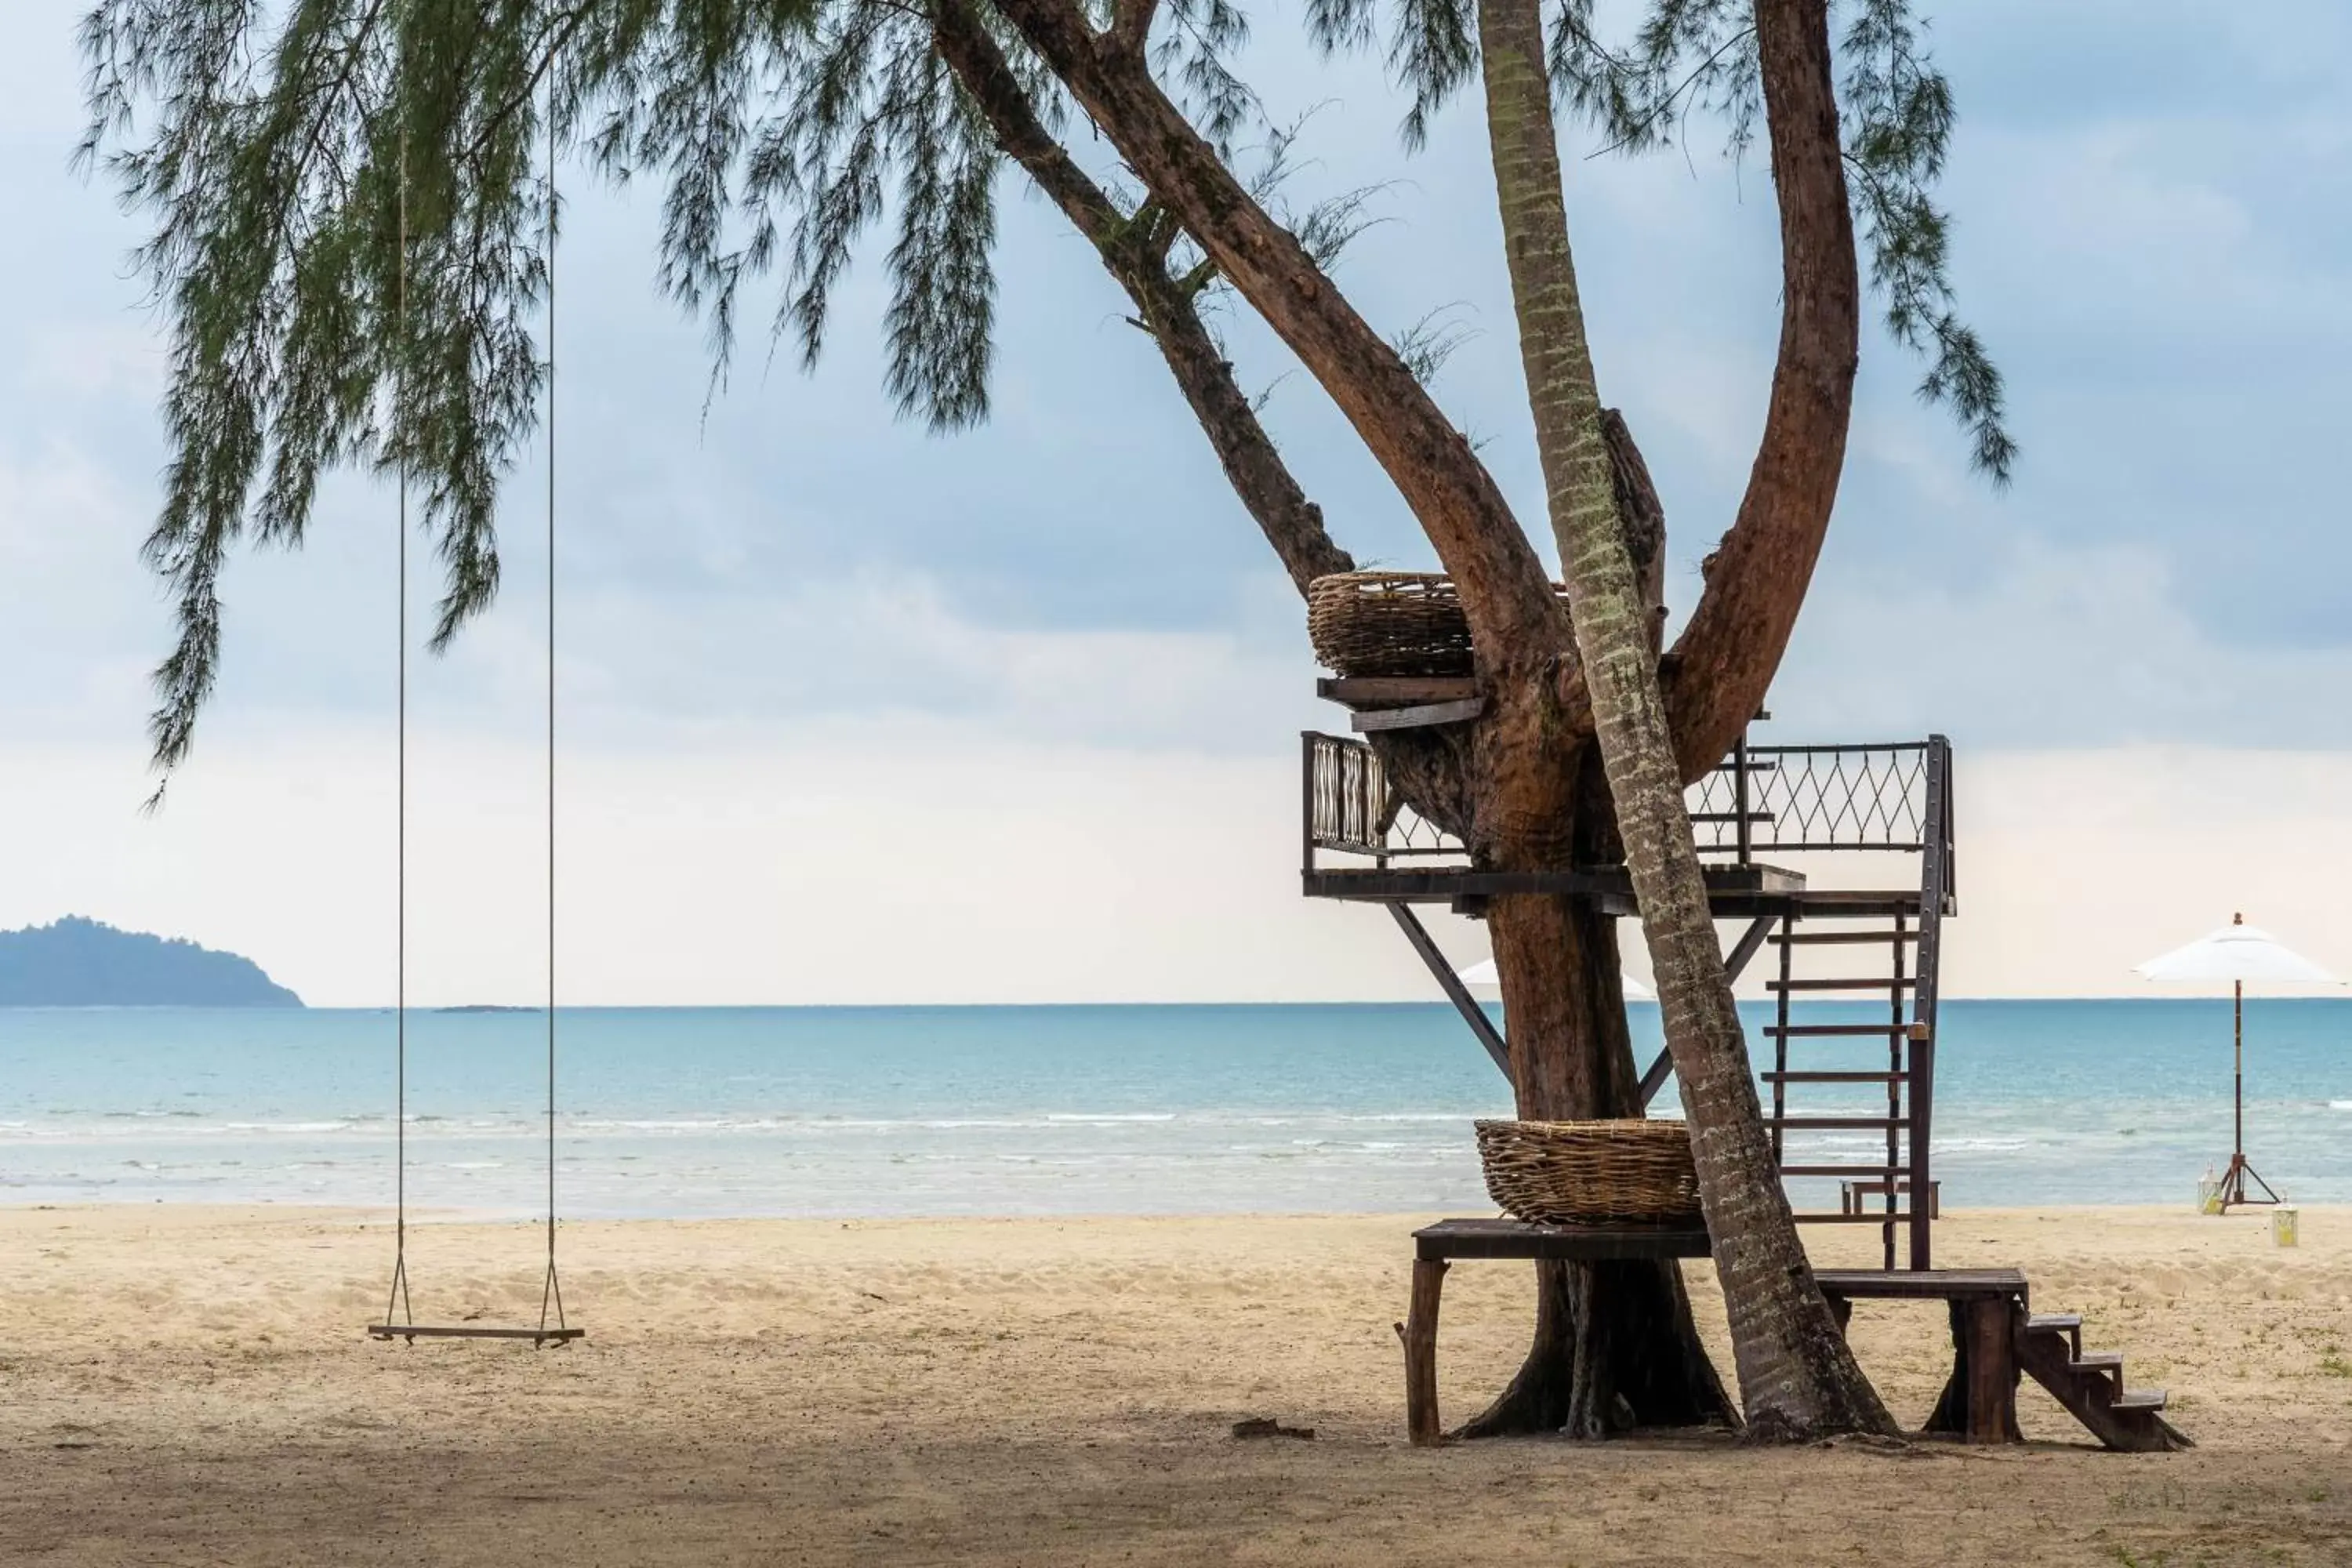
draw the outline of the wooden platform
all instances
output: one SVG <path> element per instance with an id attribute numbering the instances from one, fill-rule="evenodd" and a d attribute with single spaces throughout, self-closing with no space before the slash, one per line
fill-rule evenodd
<path id="1" fill-rule="evenodd" d="M 1848 1323 L 1855 1300 L 1945 1303 L 1954 1343 L 1954 1369 L 1923 1430 L 1983 1445 L 2021 1441 L 2014 1398 L 2022 1375 L 2029 1372 L 2108 1447 L 2144 1452 L 2187 1447 L 2189 1441 L 2163 1419 L 2164 1394 L 2124 1387 L 2120 1355 L 2083 1353 L 2079 1318 L 2032 1316 L 2029 1281 L 2016 1268 L 1819 1270 L 1813 1276 L 1841 1325 Z M 1434 1351 L 1444 1278 L 1452 1261 L 1465 1259 L 1547 1259 L 1565 1261 L 1703 1257 L 1711 1250 L 1706 1230 L 1692 1226 L 1538 1225 L 1508 1218 L 1456 1218 L 1416 1229 L 1408 1318 L 1395 1326 L 1404 1348 L 1408 1436 L 1416 1447 L 1442 1443 Z"/>
<path id="2" fill-rule="evenodd" d="M 1709 1254 L 1709 1239 L 1703 1226 L 1612 1226 L 1538 1225 L 1511 1218 L 1450 1218 L 1413 1232 L 1417 1259 L 1511 1258 L 1580 1261 L 1644 1258 L 1699 1258 Z"/>
<path id="3" fill-rule="evenodd" d="M 1622 866 L 1553 871 L 1482 870 L 1465 864 L 1390 866 L 1312 868 L 1302 871 L 1302 889 L 1307 897 L 1390 902 L 1441 902 L 1517 894 L 1551 894 L 1592 899 L 1609 914 L 1634 913 L 1630 876 Z M 1761 911 L 1760 900 L 1783 900 L 1806 889 L 1802 873 L 1760 864 L 1711 864 L 1703 868 L 1711 902 L 1720 919 Z"/>

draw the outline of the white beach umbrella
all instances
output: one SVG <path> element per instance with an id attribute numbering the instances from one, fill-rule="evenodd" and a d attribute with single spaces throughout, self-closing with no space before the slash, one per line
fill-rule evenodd
<path id="1" fill-rule="evenodd" d="M 2151 982 L 2231 984 L 2233 998 L 2233 1052 L 2235 1066 L 2233 1152 L 2221 1188 L 2221 1207 L 2257 1202 L 2277 1203 L 2277 1196 L 2246 1162 L 2242 1148 L 2242 996 L 2245 983 L 2332 984 L 2336 979 L 2327 971 L 2281 944 L 2266 931 L 2244 924 L 2241 913 L 2228 925 L 2174 951 L 2135 966 L 2135 972 Z M 2245 1196 L 2249 1177 L 2267 1196 L 2255 1201 Z"/>
<path id="2" fill-rule="evenodd" d="M 2242 918 L 2182 947 L 2136 966 L 2136 972 L 2147 980 L 2162 982 L 2267 982 L 2294 984 L 2334 983 L 2336 977 L 2315 963 L 2291 951 L 2262 929 L 2243 924 Z"/>
<path id="3" fill-rule="evenodd" d="M 1495 962 L 1490 958 L 1460 972 L 1460 977 L 1465 985 L 1475 991 L 1499 992 L 1499 974 Z M 1654 991 L 1631 975 L 1621 973 L 1624 994 L 1628 999 L 1654 1000 Z"/>

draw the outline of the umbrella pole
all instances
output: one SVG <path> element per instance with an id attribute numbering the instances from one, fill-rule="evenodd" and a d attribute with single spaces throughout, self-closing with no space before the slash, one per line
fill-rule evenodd
<path id="1" fill-rule="evenodd" d="M 2221 1191 L 2221 1206 L 2224 1213 L 2230 1206 L 2279 1203 L 2280 1199 L 2244 1158 L 2242 1142 L 2242 981 L 2233 982 L 2233 1152 Z M 2258 1200 L 2248 1195 L 2248 1179 L 2265 1194 Z"/>
<path id="2" fill-rule="evenodd" d="M 2242 981 L 2233 981 L 2233 1148 L 2232 1174 L 2244 1163 L 2242 1147 Z"/>

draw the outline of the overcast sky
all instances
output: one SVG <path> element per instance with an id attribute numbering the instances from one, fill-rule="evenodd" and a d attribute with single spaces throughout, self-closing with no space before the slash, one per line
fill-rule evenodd
<path id="1" fill-rule="evenodd" d="M 1048 207 L 1006 179 L 994 419 L 950 439 L 894 422 L 879 384 L 877 268 L 853 276 L 818 374 L 748 355 L 705 421 L 702 334 L 654 296 L 647 210 L 573 178 L 561 275 L 564 985 L 583 1002 L 1424 996 L 1430 985 L 1377 911 L 1306 904 L 1296 896 L 1296 731 L 1346 721 L 1315 702 L 1298 605 L 1091 255 Z M 2006 371 L 2021 462 L 2005 495 L 1969 475 L 1960 434 L 1911 396 L 1919 365 L 1867 332 L 1853 450 L 1830 544 L 1761 739 L 1952 737 L 1961 757 L 1964 884 L 1949 984 L 1974 994 L 2127 992 L 2126 964 L 2246 910 L 2319 958 L 2352 973 L 2352 913 L 2337 910 L 2352 792 L 2352 552 L 2341 473 L 2352 365 L 2352 16 L 2336 5 L 1974 1 L 1940 6 L 1936 37 L 1962 111 L 1948 186 L 1962 304 Z M 245 950 L 314 1002 L 379 1003 L 391 994 L 393 502 L 358 479 L 331 486 L 306 551 L 235 564 L 222 689 L 166 812 L 142 819 L 144 680 L 170 630 L 135 550 L 157 504 L 159 337 L 121 261 L 138 230 L 66 166 L 79 124 L 73 0 L 24 0 L 0 73 L 0 926 L 80 912 Z M 1570 205 L 1605 398 L 1626 410 L 1666 501 L 1680 608 L 1746 479 L 1777 331 L 1777 256 L 1768 180 L 1701 146 L 1637 162 L 1571 160 Z M 538 721 L 541 468 L 515 475 L 507 597 L 415 687 L 412 984 L 425 1001 L 524 999 L 541 965 Z M 1381 183 L 1380 223 L 1344 258 L 1342 284 L 1386 331 L 1442 308 L 1471 334 L 1435 386 L 1528 520 L 1541 517 L 1476 103 L 1457 104 L 1418 159 L 1398 153 L 1399 100 L 1371 66 L 1316 63 L 1289 5 L 1264 12 L 1251 69 L 1279 119 L 1307 113 L 1302 193 Z M 1364 561 L 1426 567 L 1429 547 L 1322 394 L 1239 310 L 1225 323 L 1245 375 L 1339 539 Z"/>

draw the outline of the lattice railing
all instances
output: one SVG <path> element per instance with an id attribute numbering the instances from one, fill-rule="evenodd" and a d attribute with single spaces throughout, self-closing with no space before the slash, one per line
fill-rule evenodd
<path id="1" fill-rule="evenodd" d="M 1882 745 L 1742 747 L 1689 792 L 1689 804 L 1701 853 L 1736 853 L 1758 850 L 1885 850 L 1919 852 L 1940 824 L 1931 827 L 1928 779 L 1941 743 L 1934 740 Z"/>
<path id="2" fill-rule="evenodd" d="M 1948 742 L 1934 736 L 1924 741 L 1877 745 L 1738 747 L 1716 772 L 1691 787 L 1687 798 L 1701 854 L 1750 859 L 1759 852 L 1873 851 L 1925 852 L 1934 847 L 1939 879 L 1950 893 L 1952 837 Z M 1304 736 L 1305 849 L 1309 870 L 1318 849 L 1380 859 L 1464 855 L 1461 841 L 1417 816 L 1394 792 L 1371 745 L 1360 740 L 1308 732 Z"/>

